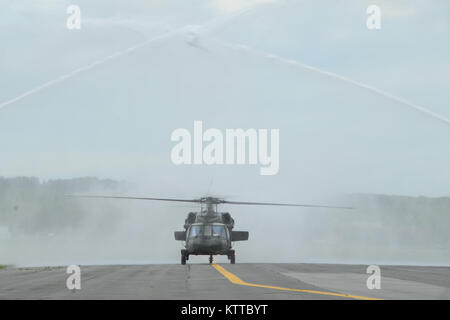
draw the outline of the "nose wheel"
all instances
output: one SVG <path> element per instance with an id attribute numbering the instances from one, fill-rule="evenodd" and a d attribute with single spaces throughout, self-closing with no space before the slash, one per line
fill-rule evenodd
<path id="1" fill-rule="evenodd" d="M 209 263 L 212 264 L 213 262 L 213 257 L 211 254 L 209 257 Z"/>
<path id="2" fill-rule="evenodd" d="M 188 254 L 187 256 L 186 250 L 181 250 L 181 264 L 184 265 L 186 264 L 186 260 L 188 259 Z"/>

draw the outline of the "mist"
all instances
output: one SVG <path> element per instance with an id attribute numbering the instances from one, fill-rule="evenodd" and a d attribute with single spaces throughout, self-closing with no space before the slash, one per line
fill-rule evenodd
<path id="1" fill-rule="evenodd" d="M 136 184 L 91 178 L 39 182 L 31 178 L 2 179 L 1 251 L 2 263 L 23 267 L 32 266 L 55 266 L 75 264 L 89 265 L 98 264 L 140 264 L 179 263 L 179 252 L 183 244 L 174 240 L 173 231 L 181 230 L 187 212 L 199 210 L 197 206 L 176 205 L 146 201 L 110 199 L 89 199 L 66 197 L 65 192 L 71 191 L 75 194 L 100 194 L 115 195 L 120 194 L 145 195 Z M 354 210 L 307 208 L 287 208 L 223 206 L 222 210 L 231 212 L 236 221 L 236 230 L 246 230 L 250 232 L 249 242 L 234 243 L 239 262 L 281 262 L 371 264 L 449 265 L 449 236 L 446 230 L 449 220 L 447 213 L 450 207 L 450 198 L 407 197 L 382 195 L 354 194 L 327 199 L 334 204 L 345 204 L 354 206 Z M 205 257 L 200 256 L 191 258 L 191 263 L 206 263 Z M 216 261 L 225 262 L 226 258 L 217 256 Z"/>
<path id="2" fill-rule="evenodd" d="M 4 44 L 0 64 L 0 175 L 8 179 L 36 177 L 30 188 L 20 184 L 2 189 L 0 232 L 0 263 L 22 266 L 43 265 L 146 263 L 178 263 L 182 244 L 173 240 L 173 231 L 181 230 L 186 214 L 199 208 L 176 207 L 166 203 L 82 199 L 66 199 L 51 181 L 70 183 L 87 176 L 99 178 L 68 192 L 195 198 L 209 194 L 231 200 L 287 202 L 355 206 L 353 211 L 308 209 L 225 206 L 220 209 L 231 213 L 236 221 L 236 230 L 250 231 L 250 241 L 236 244 L 237 262 L 309 262 L 448 265 L 448 190 L 450 154 L 448 147 L 449 127 L 443 119 L 448 119 L 450 56 L 448 17 L 445 11 L 413 1 L 402 1 L 403 11 L 393 4 L 386 10 L 385 30 L 371 34 L 365 27 L 365 7 L 371 1 L 363 1 L 354 6 L 338 3 L 322 6 L 302 1 L 197 1 L 187 4 L 181 1 L 152 1 L 143 3 L 79 1 L 85 22 L 80 32 L 68 32 L 65 26 L 66 2 L 34 1 L 32 8 L 17 0 L 4 2 L 0 18 L 0 42 Z M 260 177 L 258 165 L 175 166 L 170 160 L 172 131 L 182 127 L 191 130 L 195 120 L 202 120 L 206 128 L 280 129 L 280 170 L 276 176 Z M 204 264 L 204 256 L 190 260 Z"/>

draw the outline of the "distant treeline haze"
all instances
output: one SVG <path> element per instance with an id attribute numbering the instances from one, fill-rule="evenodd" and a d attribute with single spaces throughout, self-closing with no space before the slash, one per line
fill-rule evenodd
<path id="1" fill-rule="evenodd" d="M 42 183 L 38 178 L 30 177 L 4 178 L 0 178 L 0 226 L 6 226 L 11 234 L 44 234 L 59 233 L 69 228 L 76 229 L 83 220 L 88 214 L 86 207 L 80 199 L 66 197 L 65 195 L 70 194 L 107 191 L 111 193 L 119 191 L 122 183 L 108 179 L 104 180 L 96 178 L 86 178 L 51 180 Z"/>
<path id="2" fill-rule="evenodd" d="M 435 198 L 398 196 L 394 195 L 353 194 L 345 196 L 345 204 L 353 205 L 357 209 L 350 212 L 327 212 L 323 214 L 308 214 L 305 225 L 307 229 L 322 233 L 321 238 L 335 240 L 362 241 L 370 243 L 394 242 L 413 245 L 418 243 L 444 246 L 450 245 L 450 197 Z M 10 234 L 57 234 L 69 229 L 76 230 L 86 218 L 95 214 L 106 217 L 124 216 L 116 202 L 89 202 L 86 206 L 86 199 L 68 198 L 63 195 L 79 193 L 98 193 L 117 194 L 125 191 L 125 183 L 107 179 L 86 178 L 51 180 L 43 182 L 36 178 L 21 177 L 17 178 L 0 178 L 0 226 L 7 227 Z M 109 220 L 112 225 L 114 219 L 100 219 L 102 227 L 106 228 Z"/>

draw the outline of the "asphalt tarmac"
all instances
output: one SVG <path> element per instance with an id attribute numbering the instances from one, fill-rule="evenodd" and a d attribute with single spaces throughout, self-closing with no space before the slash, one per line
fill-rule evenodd
<path id="1" fill-rule="evenodd" d="M 67 277 L 66 267 L 26 268 L 11 268 L 0 270 L 0 299 L 224 299 L 228 300 L 243 299 L 407 299 L 450 299 L 450 267 L 386 266 L 381 266 L 380 289 L 367 289 L 367 279 L 372 275 L 367 273 L 367 265 L 297 264 L 224 264 L 210 265 L 206 264 L 168 265 L 122 265 L 100 266 L 81 266 L 81 290 L 69 290 L 66 286 Z"/>

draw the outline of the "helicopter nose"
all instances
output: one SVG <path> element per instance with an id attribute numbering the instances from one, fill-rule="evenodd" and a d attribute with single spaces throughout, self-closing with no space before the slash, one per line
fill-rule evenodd
<path id="1" fill-rule="evenodd" d="M 220 240 L 216 239 L 207 239 L 203 241 L 206 246 L 214 247 L 221 244 Z"/>
<path id="2" fill-rule="evenodd" d="M 221 240 L 219 239 L 198 239 L 194 245 L 195 246 L 204 249 L 202 250 L 207 250 L 214 251 L 221 250 L 223 245 Z"/>

